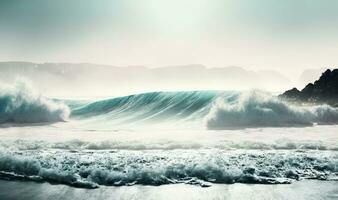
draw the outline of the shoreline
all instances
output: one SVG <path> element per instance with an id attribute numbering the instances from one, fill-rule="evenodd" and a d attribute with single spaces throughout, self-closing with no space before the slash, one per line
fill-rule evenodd
<path id="1" fill-rule="evenodd" d="M 116 186 L 102 186 L 96 189 L 88 189 L 71 187 L 66 185 L 45 183 L 40 183 L 25 181 L 8 181 L 0 180 L 0 199 L 28 200 L 32 199 L 36 200 L 49 199 L 53 200 L 100 199 L 106 200 L 111 199 L 152 199 L 156 200 L 167 199 L 177 200 L 182 199 L 186 200 L 193 199 L 234 199 L 238 200 L 243 199 L 250 199 L 254 200 L 269 199 L 291 200 L 314 199 L 338 199 L 338 181 L 329 181 L 307 180 L 298 181 L 291 184 L 283 185 L 240 184 L 242 183 L 228 184 L 214 184 L 210 187 L 204 188 L 196 186 L 184 184 L 176 184 L 156 186 L 145 186 L 139 185 L 114 187 Z"/>

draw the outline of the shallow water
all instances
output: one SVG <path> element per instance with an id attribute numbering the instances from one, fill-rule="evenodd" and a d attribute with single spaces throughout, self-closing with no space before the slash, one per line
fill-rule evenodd
<path id="1" fill-rule="evenodd" d="M 48 183 L 21 182 L 15 181 L 0 181 L 0 195 L 3 199 L 14 200 L 28 200 L 32 199 L 37 200 L 53 200 L 100 199 L 105 200 L 120 199 L 133 200 L 131 199 L 160 200 L 164 199 L 169 200 L 211 199 L 224 200 L 268 200 L 272 199 L 281 200 L 331 200 L 338 199 L 338 182 L 308 180 L 306 181 L 300 181 L 290 185 L 263 185 L 241 184 L 222 185 L 218 184 L 207 188 L 203 188 L 182 184 L 155 186 L 141 186 L 103 187 L 93 190 L 71 187 L 63 185 L 52 185 Z"/>

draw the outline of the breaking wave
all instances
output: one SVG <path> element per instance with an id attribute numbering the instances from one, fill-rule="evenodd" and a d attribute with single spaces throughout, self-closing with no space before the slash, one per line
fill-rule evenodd
<path id="1" fill-rule="evenodd" d="M 2 84 L 0 86 L 0 123 L 35 123 L 50 122 L 65 121 L 68 117 L 70 112 L 69 108 L 65 104 L 59 103 L 49 99 L 43 97 L 37 93 L 31 88 L 27 82 L 20 80 L 15 83 L 14 87 Z"/>
<path id="2" fill-rule="evenodd" d="M 310 126 L 315 123 L 320 124 L 338 124 L 338 113 L 337 109 L 327 105 L 307 106 L 294 105 L 277 98 L 267 93 L 259 91 L 252 91 L 240 95 L 236 101 L 230 102 L 220 98 L 215 101 L 211 107 L 210 111 L 205 119 L 208 129 L 233 129 L 247 127 L 282 127 L 305 126 Z"/>

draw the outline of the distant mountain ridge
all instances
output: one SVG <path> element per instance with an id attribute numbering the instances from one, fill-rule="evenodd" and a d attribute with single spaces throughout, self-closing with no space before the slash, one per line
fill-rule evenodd
<path id="1" fill-rule="evenodd" d="M 169 66 L 154 68 L 149 68 L 145 66 L 127 66 L 123 67 L 107 65 L 84 63 L 75 64 L 73 63 L 42 63 L 20 62 L 0 62 L 0 81 L 12 84 L 16 77 L 24 77 L 32 81 L 33 85 L 37 87 L 43 94 L 54 97 L 65 96 L 79 97 L 84 96 L 116 96 L 155 91 L 178 91 L 201 90 L 247 90 L 256 88 L 273 91 L 282 91 L 292 86 L 292 82 L 285 76 L 275 71 L 267 70 L 253 71 L 234 66 L 215 68 L 207 68 L 206 66 L 197 64 Z"/>
<path id="2" fill-rule="evenodd" d="M 279 97 L 294 101 L 299 101 L 311 103 L 326 103 L 334 106 L 338 106 L 338 69 L 332 69 L 334 70 L 327 69 L 320 77 L 320 78 L 313 83 L 311 83 L 307 84 L 305 88 L 304 88 L 300 91 L 296 88 L 289 90 L 286 91 Z"/>

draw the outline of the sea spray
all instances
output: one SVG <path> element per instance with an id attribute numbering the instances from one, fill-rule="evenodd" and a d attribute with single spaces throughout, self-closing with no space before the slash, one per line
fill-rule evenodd
<path id="1" fill-rule="evenodd" d="M 51 122 L 64 121 L 68 118 L 70 111 L 68 107 L 65 104 L 51 100 L 42 96 L 36 91 L 34 89 L 27 80 L 21 78 L 16 81 L 14 85 L 12 86 L 5 84 L 0 84 L 0 123 L 32 123 Z"/>
<path id="2" fill-rule="evenodd" d="M 206 125 L 208 129 L 233 129 L 255 127 L 285 127 L 306 126 L 310 126 L 315 123 L 322 124 L 338 124 L 338 109 L 325 105 L 319 105 L 315 106 L 303 105 L 304 106 L 294 105 L 288 102 L 282 100 L 268 93 L 257 90 L 243 93 L 235 100 L 237 101 L 230 102 L 220 98 L 214 101 L 209 112 L 205 118 Z"/>

